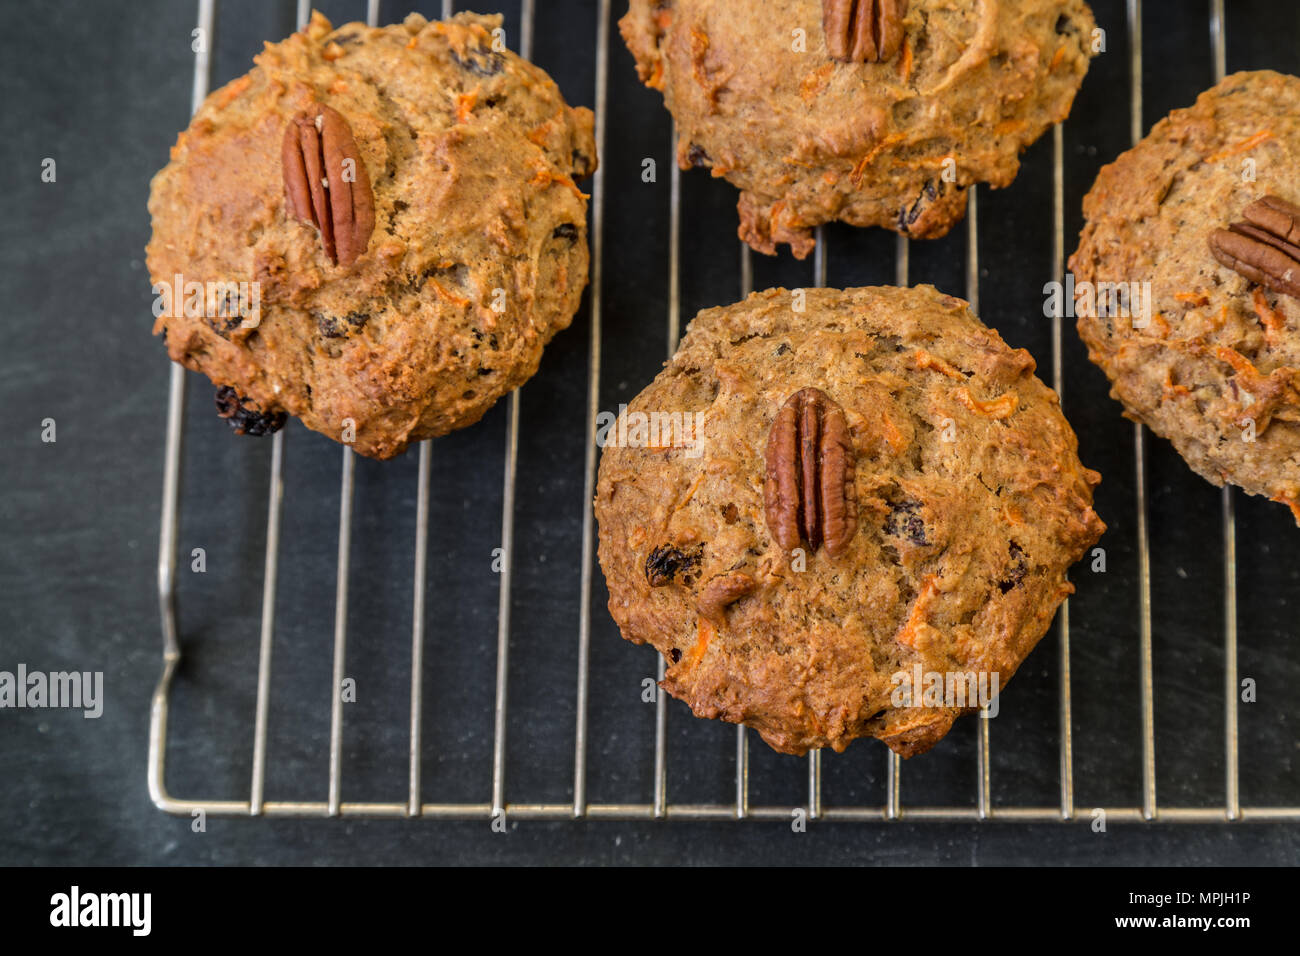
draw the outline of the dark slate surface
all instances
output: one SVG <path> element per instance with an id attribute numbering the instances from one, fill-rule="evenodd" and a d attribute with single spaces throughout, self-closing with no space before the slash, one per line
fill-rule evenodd
<path id="1" fill-rule="evenodd" d="M 817 824 L 798 836 L 785 823 L 515 822 L 499 836 L 485 822 L 211 819 L 205 834 L 153 808 L 145 790 L 149 699 L 161 665 L 155 581 L 168 365 L 149 333 L 151 293 L 142 267 L 148 183 L 189 114 L 194 3 L 165 0 L 89 4 L 55 0 L 13 14 L 0 39 L 0 94 L 8 201 L 1 222 L 0 481 L 0 669 L 104 671 L 107 703 L 99 721 L 65 711 L 0 711 L 0 863 L 1175 863 L 1295 863 L 1300 827 L 1271 825 L 1207 826 L 1053 825 Z M 174 693 L 167 786 L 177 797 L 243 799 L 248 795 L 270 442 L 233 439 L 211 413 L 209 384 L 191 375 L 184 449 L 179 600 L 184 660 Z M 506 798 L 517 803 L 571 801 L 589 313 L 585 307 L 522 392 L 512 620 Z M 500 540 L 505 403 L 479 425 L 433 444 L 423 797 L 427 801 L 489 801 L 498 578 L 490 564 Z M 1078 568 L 1071 610 L 1076 792 L 1079 809 L 1140 803 L 1133 433 L 1067 328 L 1064 406 L 1080 434 L 1083 461 L 1105 473 L 1097 507 L 1109 524 L 1105 575 Z M 1148 437 L 1158 781 L 1162 804 L 1215 805 L 1223 800 L 1220 493 L 1192 475 L 1164 442 Z M 340 449 L 294 423 L 287 430 L 283 535 L 271 707 L 268 798 L 321 800 L 326 791 Z M 347 670 L 360 692 L 346 711 L 343 799 L 404 801 L 416 455 L 393 462 L 357 461 Z M 601 408 L 616 408 L 652 378 L 666 352 L 669 123 L 658 96 L 634 83 L 630 56 L 611 32 Z M 1258 680 L 1259 702 L 1240 708 L 1243 804 L 1300 804 L 1297 600 L 1300 536 L 1281 507 L 1239 494 L 1241 674 Z M 1013 188 L 979 194 L 982 316 L 1014 345 L 1030 348 L 1050 377 L 1050 328 L 1041 315 L 1041 284 L 1051 277 L 1051 136 L 1030 149 Z M 652 785 L 653 709 L 638 697 L 653 654 L 618 640 L 598 575 L 592 598 L 590 800 L 648 802 Z M 992 795 L 1003 806 L 1057 800 L 1056 640 L 1050 636 L 1018 675 L 992 728 Z M 1079 202 L 1099 167 L 1128 145 L 1127 49 L 1123 2 L 1093 4 L 1107 37 L 1065 130 L 1068 252 L 1081 224 Z M 699 173 L 683 176 L 682 316 L 739 296 L 733 189 Z M 1207 1 L 1146 5 L 1144 91 L 1148 124 L 1211 83 Z M 672 802 L 729 801 L 733 793 L 734 731 L 670 705 L 668 785 Z M 573 103 L 594 104 L 596 4 L 540 0 L 535 55 Z M 1233 0 L 1227 20 L 1229 69 L 1268 67 L 1300 73 L 1300 18 L 1293 3 Z M 933 753 L 904 765 L 904 805 L 974 804 L 974 722 L 964 721 Z M 262 41 L 293 29 L 293 3 L 221 2 L 213 86 L 243 73 Z M 827 230 L 830 285 L 892 281 L 893 236 L 838 227 Z M 824 759 L 826 805 L 881 803 L 885 752 L 869 741 Z M 802 803 L 807 767 L 752 740 L 753 803 Z M 912 278 L 963 294 L 966 229 L 913 248 Z M 755 286 L 811 284 L 811 262 L 754 258 Z M 336 23 L 364 15 L 361 0 L 323 3 Z M 509 37 L 518 36 L 518 3 L 504 3 Z M 187 555 L 206 548 L 207 573 L 191 573 Z M 641 182 L 642 158 L 657 159 L 658 183 Z M 384 2 L 382 20 L 400 19 L 411 4 Z M 41 442 L 42 419 L 57 420 L 57 443 Z M 57 182 L 40 182 L 44 158 L 57 160 Z"/>

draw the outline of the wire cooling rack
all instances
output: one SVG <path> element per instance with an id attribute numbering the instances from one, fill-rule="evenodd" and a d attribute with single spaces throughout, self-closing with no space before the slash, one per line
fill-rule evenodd
<path id="1" fill-rule="evenodd" d="M 1046 805 L 1003 805 L 992 800 L 989 721 L 975 720 L 975 796 L 971 806 L 914 806 L 900 801 L 902 771 L 898 755 L 887 754 L 879 805 L 823 805 L 823 758 L 818 751 L 807 756 L 806 802 L 777 805 L 751 805 L 749 732 L 735 727 L 734 801 L 680 804 L 668 801 L 667 703 L 662 693 L 655 697 L 653 769 L 650 799 L 640 802 L 589 801 L 589 733 L 594 527 L 590 506 L 583 509 L 571 802 L 507 802 L 505 789 L 512 576 L 520 425 L 520 392 L 508 396 L 500 545 L 504 557 L 499 582 L 490 792 L 479 802 L 425 801 L 422 787 L 427 555 L 429 544 L 431 443 L 419 445 L 410 654 L 408 797 L 388 802 L 347 802 L 342 799 L 344 712 L 341 693 L 346 661 L 355 464 L 351 448 L 342 448 L 327 794 L 317 801 L 267 799 L 268 731 L 283 493 L 284 431 L 272 438 L 250 792 L 245 800 L 175 797 L 166 788 L 168 720 L 181 653 L 176 611 L 178 531 L 186 371 L 171 366 L 158 572 L 165 664 L 153 697 L 149 743 L 148 786 L 154 804 L 166 813 L 268 816 L 484 818 L 759 819 L 895 820 L 1062 822 L 1094 819 L 1101 808 L 1112 822 L 1300 821 L 1300 805 L 1243 806 L 1240 797 L 1238 738 L 1238 583 L 1234 492 L 1225 487 L 1221 501 L 1223 614 L 1222 633 L 1223 800 L 1215 806 L 1164 806 L 1157 803 L 1147 445 L 1143 427 L 1134 426 L 1138 689 L 1140 698 L 1141 804 L 1076 810 L 1069 601 L 1056 617 L 1059 801 Z M 607 201 L 605 159 L 609 117 L 609 53 L 613 15 L 610 0 L 595 4 L 595 129 L 601 165 L 592 182 L 591 271 L 583 502 L 592 501 L 597 458 L 595 427 L 601 378 L 604 224 Z M 681 330 L 682 188 L 679 169 L 672 163 L 668 228 L 667 341 L 671 353 Z M 1133 143 L 1143 136 L 1141 0 L 1127 0 L 1129 115 Z M 1065 265 L 1064 134 L 1060 124 L 1052 129 L 1052 277 L 1063 277 Z M 979 190 L 971 187 L 966 225 L 966 296 L 979 312 Z M 1225 73 L 1224 0 L 1210 0 L 1209 40 L 1215 77 Z M 195 55 L 192 106 L 196 110 L 208 91 L 212 52 L 204 46 Z M 534 0 L 522 0 L 518 52 L 530 58 L 536 14 Z M 1062 324 L 1058 316 L 1051 324 L 1052 384 L 1063 394 Z M 828 238 L 820 228 L 812 268 L 814 285 L 827 285 Z M 909 284 L 910 241 L 896 238 L 894 281 Z M 754 271 L 748 248 L 739 246 L 740 295 L 751 291 Z M 199 0 L 198 27 L 212 37 L 216 0 Z M 369 0 L 364 11 L 370 24 L 378 23 L 379 0 Z M 309 5 L 299 2 L 298 22 L 305 23 Z M 441 14 L 448 17 L 454 4 L 443 0 Z M 659 679 L 665 663 L 656 655 Z"/>

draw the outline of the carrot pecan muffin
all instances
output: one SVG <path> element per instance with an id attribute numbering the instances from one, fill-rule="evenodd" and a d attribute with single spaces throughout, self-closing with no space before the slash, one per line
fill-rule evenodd
<path id="1" fill-rule="evenodd" d="M 1094 21 L 1083 0 L 1001 0 L 997 2 L 930 0 L 633 0 L 619 25 L 643 83 L 662 92 L 677 125 L 677 162 L 684 169 L 699 165 L 739 187 L 740 236 L 756 250 L 770 254 L 783 242 L 801 259 L 814 247 L 813 226 L 832 221 L 882 226 L 920 239 L 941 236 L 965 214 L 967 186 L 984 181 L 998 188 L 1010 184 L 1018 171 L 1020 153 L 1049 127 L 1066 118 L 1094 50 Z"/>
<path id="2" fill-rule="evenodd" d="M 1228 482 L 1287 505 L 1300 518 L 1300 78 L 1262 71 L 1233 74 L 1200 96 L 1193 107 L 1177 110 L 1156 124 L 1145 139 L 1102 170 L 1083 204 L 1087 222 L 1070 264 L 1076 279 L 1076 308 L 1079 329 L 1093 361 L 1105 371 L 1126 414 L 1168 440 L 1196 472 L 1217 486 Z"/>
<path id="3" fill-rule="evenodd" d="M 500 18 L 463 14 L 441 23 L 415 16 L 381 29 L 354 22 L 336 30 L 317 12 L 306 29 L 264 49 L 251 72 L 210 95 L 172 150 L 171 161 L 153 180 L 149 206 L 154 226 L 146 257 L 158 297 L 156 329 L 173 360 L 209 376 L 218 387 L 217 408 L 239 432 L 260 433 L 276 429 L 287 414 L 373 458 L 391 458 L 410 443 L 474 423 L 498 398 L 534 374 L 545 344 L 571 321 L 588 278 L 586 197 L 574 183 L 596 167 L 591 112 L 568 106 L 546 73 L 505 49 L 499 34 Z"/>
<path id="4" fill-rule="evenodd" d="M 1046 631 L 1059 603 L 1073 590 L 1065 572 L 1105 531 L 1091 504 L 1098 475 L 1079 464 L 1076 441 L 1053 392 L 1036 378 L 1030 354 L 1010 348 L 972 315 L 966 302 L 923 287 L 762 291 L 737 304 L 700 312 L 668 366 L 604 432 L 595 508 L 611 613 L 627 640 L 654 645 L 668 663 L 663 687 L 701 716 L 748 724 L 778 751 L 797 755 L 826 745 L 842 751 L 855 737 L 874 736 L 905 757 L 925 751 L 945 735 L 956 717 L 1005 684 Z"/>

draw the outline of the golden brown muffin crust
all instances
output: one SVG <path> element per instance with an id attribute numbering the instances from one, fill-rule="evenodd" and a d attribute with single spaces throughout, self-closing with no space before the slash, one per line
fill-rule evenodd
<path id="1" fill-rule="evenodd" d="M 1146 138 L 1103 169 L 1084 201 L 1086 224 L 1069 264 L 1079 283 L 1150 283 L 1149 316 L 1079 315 L 1078 328 L 1091 357 L 1111 378 L 1111 395 L 1123 403 L 1127 414 L 1169 440 L 1193 469 L 1215 485 L 1230 483 L 1289 505 L 1300 523 L 1300 298 L 1267 289 L 1217 261 L 1209 248 L 1209 234 L 1242 219 L 1245 207 L 1270 194 L 1300 205 L 1300 78 L 1267 71 L 1232 74 L 1199 97 L 1193 107 L 1176 110 L 1156 124 Z"/>
<path id="2" fill-rule="evenodd" d="M 612 428 L 601 459 L 595 508 L 611 613 L 628 641 L 652 644 L 669 663 L 663 687 L 702 716 L 749 724 L 776 750 L 796 754 L 827 745 L 841 751 L 854 738 L 874 735 L 905 756 L 930 748 L 964 708 L 893 705 L 894 674 L 913 671 L 997 674 L 1003 686 L 1047 629 L 1058 604 L 1072 589 L 1065 572 L 1105 530 L 1090 504 L 1098 475 L 1079 464 L 1076 439 L 1061 413 L 1056 395 L 1036 378 L 1029 353 L 1012 349 L 970 313 L 966 302 L 921 288 L 805 289 L 806 309 L 796 313 L 791 292 L 776 288 L 698 315 L 666 369 L 627 407 L 626 422 L 639 413 L 699 413 L 697 440 L 637 442 Z M 776 415 L 793 394 L 812 386 L 843 410 L 856 460 L 852 473 L 857 528 L 836 556 L 826 546 L 790 553 L 777 544 L 765 513 L 766 449 Z"/>
<path id="3" fill-rule="evenodd" d="M 980 0 L 968 3 L 909 0 L 899 54 L 884 62 L 839 62 L 827 53 L 821 0 L 632 0 L 619 26 L 644 84 L 661 91 L 678 127 L 677 159 L 683 169 L 701 165 L 739 187 L 740 236 L 756 250 L 770 254 L 783 242 L 801 259 L 813 248 L 812 227 L 830 221 L 882 226 L 920 239 L 941 236 L 965 214 L 966 188 L 977 181 L 1006 187 L 1018 172 L 1019 154 L 1051 125 L 1065 119 L 1087 68 L 1094 40 L 1092 15 L 1083 0 Z"/>
<path id="4" fill-rule="evenodd" d="M 211 94 L 173 147 L 170 162 L 154 179 L 149 204 L 155 230 L 146 256 L 153 282 L 170 282 L 177 273 L 197 282 L 257 281 L 261 290 L 261 319 L 255 328 L 206 317 L 160 317 L 155 325 L 173 360 L 204 373 L 264 414 L 284 410 L 338 441 L 355 428 L 354 448 L 361 454 L 387 459 L 415 441 L 474 423 L 501 396 L 535 372 L 544 345 L 572 320 L 587 280 L 586 198 L 573 182 L 595 169 L 591 111 L 568 107 L 547 74 L 506 50 L 494 35 L 501 18 L 461 14 L 443 23 L 416 16 L 382 29 L 351 22 L 336 30 L 317 12 L 306 29 L 264 49 L 251 72 Z M 332 264 L 316 227 L 295 217 L 286 201 L 281 149 L 285 127 L 297 113 L 316 104 L 326 104 L 345 119 L 373 188 L 375 225 L 363 252 L 353 264 Z"/>

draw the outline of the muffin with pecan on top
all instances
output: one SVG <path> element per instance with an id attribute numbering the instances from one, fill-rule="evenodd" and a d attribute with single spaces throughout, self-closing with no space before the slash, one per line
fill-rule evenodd
<path id="1" fill-rule="evenodd" d="M 1288 506 L 1300 524 L 1300 174 L 1300 78 L 1269 71 L 1232 74 L 1198 98 L 1195 104 L 1161 119 L 1142 142 L 1103 169 L 1084 201 L 1085 227 L 1070 263 L 1078 288 L 1090 292 L 1091 302 L 1076 291 L 1078 328 L 1092 359 L 1105 371 L 1126 414 L 1169 440 L 1194 471 L 1215 485 L 1230 483 Z"/>
<path id="2" fill-rule="evenodd" d="M 783 242 L 801 259 L 814 247 L 813 227 L 830 221 L 882 226 L 919 239 L 943 236 L 965 213 L 967 187 L 983 181 L 997 187 L 1009 185 L 1018 171 L 1020 153 L 1049 127 L 1066 118 L 1099 39 L 1084 0 L 1008 0 L 954 3 L 942 0 L 633 0 L 619 26 L 644 84 L 661 91 L 678 129 L 677 159 L 682 168 L 702 166 L 739 187 L 740 236 L 756 250 L 772 255 Z"/>
<path id="3" fill-rule="evenodd" d="M 276 429 L 287 414 L 373 458 L 391 458 L 410 443 L 474 423 L 500 397 L 534 374 L 547 341 L 572 321 L 588 277 L 587 198 L 574 183 L 596 168 L 591 111 L 567 106 L 554 82 L 541 70 L 506 50 L 494 34 L 502 19 L 465 13 L 438 23 L 413 14 L 402 23 L 377 29 L 355 22 L 336 29 L 318 12 L 303 31 L 264 49 L 251 72 L 209 95 L 153 182 L 149 204 L 154 229 L 146 260 L 156 285 L 183 284 L 160 309 L 155 327 L 173 360 L 209 376 L 219 387 L 218 410 L 239 432 L 262 433 Z M 255 290 L 234 303 L 222 290 Z M 210 293 L 194 300 L 190 287 Z"/>
<path id="4" fill-rule="evenodd" d="M 904 757 L 925 751 L 945 735 L 958 715 L 990 700 L 1046 632 L 1058 605 L 1072 589 L 1065 572 L 1105 531 L 1091 504 L 1098 475 L 1079 464 L 1076 438 L 1061 413 L 1056 395 L 1036 378 L 1030 354 L 1010 348 L 971 314 L 966 302 L 922 288 L 809 289 L 802 313 L 794 311 L 791 292 L 776 288 L 697 315 L 671 362 L 605 434 L 595 507 L 611 614 L 628 641 L 651 644 L 668 662 L 663 688 L 702 716 L 747 724 L 778 751 L 797 755 L 826 745 L 842 751 L 855 737 L 877 737 Z"/>

